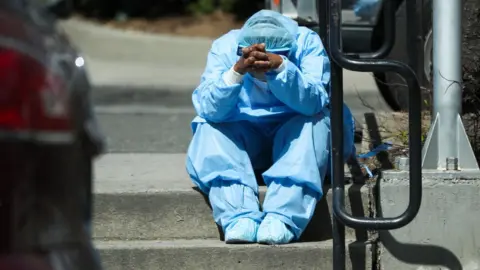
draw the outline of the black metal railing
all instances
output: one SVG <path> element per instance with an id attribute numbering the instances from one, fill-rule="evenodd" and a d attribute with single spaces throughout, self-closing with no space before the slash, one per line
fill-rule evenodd
<path id="1" fill-rule="evenodd" d="M 330 54 L 331 62 L 331 83 L 332 163 L 333 217 L 333 256 L 334 270 L 345 270 L 345 226 L 362 229 L 379 230 L 388 230 L 395 229 L 405 226 L 413 220 L 419 211 L 422 196 L 421 145 L 421 95 L 420 86 L 415 73 L 408 65 L 398 61 L 379 59 L 387 56 L 394 43 L 395 13 L 391 0 L 384 0 L 383 8 L 385 13 L 386 31 L 392 31 L 387 34 L 383 45 L 377 52 L 357 55 L 345 55 L 342 50 L 341 41 L 341 0 L 320 0 L 318 7 L 321 26 L 319 33 Z M 410 199 L 407 209 L 400 216 L 389 218 L 354 217 L 345 211 L 345 201 L 343 143 L 343 69 L 361 72 L 395 72 L 404 78 L 409 90 L 409 149 L 410 167 L 409 176 L 410 186 L 409 193 Z M 407 27 L 412 28 L 413 24 L 408 22 L 409 18 L 416 15 L 416 0 L 407 0 Z M 409 28 L 407 42 L 415 42 L 415 31 Z"/>

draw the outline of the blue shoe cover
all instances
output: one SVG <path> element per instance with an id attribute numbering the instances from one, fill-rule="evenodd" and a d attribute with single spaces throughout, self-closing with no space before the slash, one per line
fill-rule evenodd
<path id="1" fill-rule="evenodd" d="M 259 224 L 253 220 L 248 218 L 241 218 L 231 223 L 226 229 L 225 232 L 225 241 L 227 244 L 246 243 L 252 243 L 256 242 L 256 238 L 258 227 L 259 229 Z"/>
<path id="2" fill-rule="evenodd" d="M 263 244 L 276 245 L 287 244 L 291 242 L 294 238 L 294 234 L 289 230 L 286 224 L 275 218 L 267 215 L 261 224 L 258 230 L 257 237 L 257 242 Z"/>

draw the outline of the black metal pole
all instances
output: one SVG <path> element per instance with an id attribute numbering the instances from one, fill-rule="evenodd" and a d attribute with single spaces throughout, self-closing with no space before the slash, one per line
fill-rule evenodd
<path id="1" fill-rule="evenodd" d="M 332 190 L 339 188 L 344 189 L 343 142 L 343 69 L 332 60 L 331 67 L 331 123 L 332 163 Z M 346 270 L 345 225 L 333 214 L 332 234 L 333 242 L 333 270 Z M 334 202 L 338 200 L 344 201 L 344 195 L 337 192 L 333 196 L 341 196 L 334 199 Z M 330 0 L 334 2 L 339 0 Z"/>
<path id="2" fill-rule="evenodd" d="M 343 146 L 343 69 L 336 62 L 331 60 L 331 85 L 330 94 L 331 100 L 330 104 L 331 108 L 331 121 L 332 169 L 331 179 L 332 183 L 332 189 L 344 185 Z M 332 28 L 337 27 L 336 31 L 341 31 L 341 15 L 335 5 L 340 5 L 340 0 L 323 0 L 324 5 L 320 5 L 319 19 L 320 23 L 324 22 L 325 26 L 320 25 L 320 31 L 325 30 L 320 34 L 326 36 L 322 37 L 328 52 L 332 50 L 342 50 L 342 48 L 330 48 L 331 41 L 330 40 Z M 332 227 L 333 249 L 333 270 L 345 270 L 346 266 L 345 225 L 334 216 Z M 341 35 L 334 37 L 338 39 L 334 44 L 339 44 L 341 47 Z"/>

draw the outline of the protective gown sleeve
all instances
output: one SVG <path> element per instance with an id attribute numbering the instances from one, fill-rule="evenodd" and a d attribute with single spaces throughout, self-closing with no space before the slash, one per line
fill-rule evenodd
<path id="1" fill-rule="evenodd" d="M 330 80 L 330 64 L 326 50 L 324 48 L 320 38 L 316 33 L 312 31 L 308 35 L 305 40 L 305 44 L 301 53 L 299 68 L 285 57 L 283 57 L 284 61 L 279 69 L 267 73 L 267 81 L 270 89 L 276 98 L 292 109 L 302 114 L 309 116 L 314 115 L 322 111 L 329 102 L 328 87 Z"/>
<path id="2" fill-rule="evenodd" d="M 231 46 L 221 38 L 214 42 L 208 54 L 206 67 L 201 79 L 201 83 L 194 91 L 192 97 L 193 104 L 198 116 L 210 122 L 222 122 L 228 119 L 234 112 L 242 85 L 242 75 L 234 71 L 229 61 L 229 56 L 224 48 Z"/>

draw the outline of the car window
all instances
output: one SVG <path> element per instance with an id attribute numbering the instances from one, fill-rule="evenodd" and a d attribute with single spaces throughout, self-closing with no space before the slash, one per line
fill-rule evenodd
<path id="1" fill-rule="evenodd" d="M 375 25 L 381 6 L 383 0 L 341 0 L 342 10 L 342 25 L 347 26 L 371 26 Z M 318 13 L 317 9 L 319 3 L 315 0 L 285 0 L 281 1 L 277 0 L 265 0 L 265 8 L 277 11 L 285 15 L 302 23 L 318 23 Z"/>
<path id="2" fill-rule="evenodd" d="M 342 3 L 342 25 L 374 25 L 377 19 L 377 17 L 381 8 L 381 4 L 383 0 L 343 0 Z"/>

